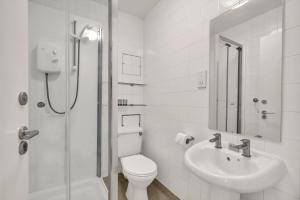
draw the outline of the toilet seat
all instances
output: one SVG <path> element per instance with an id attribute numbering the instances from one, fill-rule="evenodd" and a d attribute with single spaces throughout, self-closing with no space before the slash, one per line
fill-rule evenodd
<path id="1" fill-rule="evenodd" d="M 125 173 L 133 176 L 141 177 L 145 177 L 156 176 L 157 174 L 157 167 L 154 161 L 142 155 L 131 155 L 133 156 L 129 156 L 122 158 L 121 157 L 121 162 L 123 170 Z"/>

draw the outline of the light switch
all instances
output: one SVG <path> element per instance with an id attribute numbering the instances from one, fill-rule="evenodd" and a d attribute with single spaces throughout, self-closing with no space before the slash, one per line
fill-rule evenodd
<path id="1" fill-rule="evenodd" d="M 198 86 L 197 86 L 199 89 L 204 88 L 208 87 L 207 86 L 207 70 L 203 70 L 199 72 L 198 75 Z"/>

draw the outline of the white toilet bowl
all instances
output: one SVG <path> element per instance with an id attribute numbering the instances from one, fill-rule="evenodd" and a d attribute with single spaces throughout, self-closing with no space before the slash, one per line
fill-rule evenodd
<path id="1" fill-rule="evenodd" d="M 152 182 L 157 175 L 157 167 L 154 161 L 142 155 L 138 154 L 139 155 L 134 155 L 121 158 L 122 169 L 123 171 L 124 176 L 128 179 L 128 187 L 126 193 L 128 200 L 148 200 L 147 189 L 147 188 Z"/>

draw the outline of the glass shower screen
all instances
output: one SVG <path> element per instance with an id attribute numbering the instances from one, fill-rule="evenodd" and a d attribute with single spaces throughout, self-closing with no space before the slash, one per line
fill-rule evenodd
<path id="1" fill-rule="evenodd" d="M 40 135 L 32 142 L 29 154 L 30 164 L 30 200 L 108 200 L 108 194 L 103 178 L 108 176 L 108 36 L 108 6 L 106 0 L 97 1 L 91 0 L 29 0 L 29 7 L 29 91 L 31 99 L 29 109 L 29 121 L 30 127 L 40 130 Z"/>

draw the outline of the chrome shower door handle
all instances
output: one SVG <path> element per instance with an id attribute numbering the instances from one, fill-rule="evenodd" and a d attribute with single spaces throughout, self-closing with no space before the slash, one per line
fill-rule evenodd
<path id="1" fill-rule="evenodd" d="M 273 114 L 277 114 L 274 112 L 268 112 L 265 110 L 264 109 L 261 113 L 261 114 L 266 115 Z"/>
<path id="2" fill-rule="evenodd" d="M 261 115 L 262 113 L 261 118 L 263 119 L 267 119 L 267 115 L 274 115 L 277 113 L 273 112 L 267 112 L 266 110 L 262 110 Z"/>
<path id="3" fill-rule="evenodd" d="M 19 130 L 19 138 L 22 140 L 28 140 L 38 135 L 39 134 L 39 130 L 27 130 L 29 129 L 25 126 L 22 126 Z"/>

